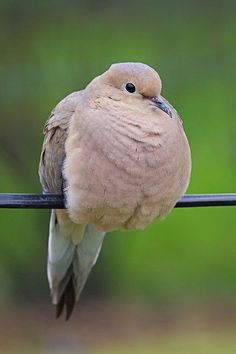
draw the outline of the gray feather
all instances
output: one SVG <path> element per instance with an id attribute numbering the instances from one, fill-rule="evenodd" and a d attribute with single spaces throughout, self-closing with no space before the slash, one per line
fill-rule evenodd
<path id="1" fill-rule="evenodd" d="M 103 239 L 104 241 L 105 232 L 99 230 L 92 224 L 88 224 L 85 229 L 83 239 L 77 247 L 76 252 L 76 257 L 74 258 L 73 267 L 75 278 L 75 282 L 76 299 L 77 301 L 86 281 L 92 268 L 95 264 L 99 255 L 102 245 Z"/>
<path id="2" fill-rule="evenodd" d="M 85 226 L 73 223 L 69 218 L 66 211 L 52 210 L 50 222 L 50 228 L 48 250 L 48 277 L 52 298 L 53 304 L 57 305 L 57 318 L 62 312 L 65 305 L 66 309 L 66 319 L 68 319 L 72 313 L 75 301 L 77 301 L 91 270 L 97 259 L 101 248 L 105 233 L 96 229 L 94 225 L 90 224 Z"/>

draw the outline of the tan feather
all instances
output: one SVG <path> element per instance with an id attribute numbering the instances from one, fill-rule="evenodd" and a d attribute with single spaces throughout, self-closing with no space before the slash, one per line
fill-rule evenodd
<path id="1" fill-rule="evenodd" d="M 171 210 L 177 201 L 186 190 L 189 182 L 191 167 L 191 156 L 188 141 L 184 132 L 182 123 L 176 111 L 161 94 L 162 84 L 158 73 L 147 65 L 140 63 L 120 63 L 113 65 L 103 74 L 94 79 L 84 90 L 69 95 L 56 106 L 45 126 L 45 136 L 39 170 L 41 184 L 45 192 L 54 193 L 65 192 L 67 211 L 52 211 L 50 227 L 48 267 L 48 275 L 53 301 L 57 306 L 57 317 L 66 307 L 66 319 L 69 317 L 100 251 L 104 236 L 104 232 L 119 229 L 133 229 L 144 228 L 155 219 L 165 217 Z"/>

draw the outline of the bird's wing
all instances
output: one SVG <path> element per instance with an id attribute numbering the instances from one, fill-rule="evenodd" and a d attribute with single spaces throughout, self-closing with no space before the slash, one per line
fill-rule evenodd
<path id="1" fill-rule="evenodd" d="M 92 225 L 82 225 L 74 224 L 70 219 L 68 213 L 64 210 L 52 210 L 50 222 L 48 249 L 48 278 L 53 302 L 57 307 L 57 316 L 60 316 L 65 306 L 66 312 L 66 320 L 70 317 L 76 300 L 78 300 L 79 295 L 98 256 L 104 236 L 104 232 L 98 230 Z M 63 164 L 65 157 L 65 142 L 67 138 L 70 121 L 80 100 L 81 95 L 81 91 L 71 94 L 62 100 L 55 108 L 52 112 L 44 128 L 45 136 L 40 160 L 39 171 L 40 180 L 44 193 L 57 193 L 61 194 L 63 190 Z"/>
<path id="2" fill-rule="evenodd" d="M 55 107 L 46 123 L 44 127 L 44 132 L 45 136 L 42 149 L 39 167 L 39 174 L 44 193 L 56 193 L 61 194 L 63 187 L 63 181 L 62 170 L 65 157 L 65 143 L 67 136 L 68 129 L 71 118 L 77 106 L 81 91 L 79 91 L 71 94 L 66 97 Z"/>

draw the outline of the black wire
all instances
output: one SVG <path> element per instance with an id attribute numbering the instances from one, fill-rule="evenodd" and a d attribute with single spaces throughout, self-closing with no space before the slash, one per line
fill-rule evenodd
<path id="1" fill-rule="evenodd" d="M 44 209 L 61 209 L 65 208 L 63 197 L 64 196 L 52 194 L 4 194 L 0 194 L 0 208 L 21 208 Z M 232 194 L 187 194 L 183 196 L 175 206 L 175 207 L 179 208 L 188 207 L 196 207 L 219 206 L 232 206 L 236 205 L 236 193 Z"/>

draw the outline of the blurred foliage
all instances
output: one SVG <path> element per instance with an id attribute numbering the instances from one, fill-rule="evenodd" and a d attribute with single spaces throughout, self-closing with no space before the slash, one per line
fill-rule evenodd
<path id="1" fill-rule="evenodd" d="M 209 334 L 201 333 L 193 335 L 186 334 L 177 336 L 168 336 L 163 339 L 156 341 L 150 340 L 146 342 L 137 343 L 129 345 L 111 346 L 107 348 L 96 349 L 93 353 L 100 354 L 117 354 L 121 353 L 126 354 L 133 354 L 131 353 L 140 354 L 154 354 L 158 353 L 167 354 L 207 354 L 211 353 L 220 354 L 224 353 L 231 354 L 235 353 L 236 346 L 234 336 L 229 333 L 224 333 L 219 336 Z"/>
<path id="2" fill-rule="evenodd" d="M 163 93 L 178 110 L 182 118 L 192 148 L 193 168 L 189 193 L 206 193 L 235 192 L 236 170 L 236 121 L 235 117 L 236 55 L 235 37 L 236 33 L 235 8 L 234 2 L 191 2 L 130 1 L 128 6 L 125 1 L 114 2 L 80 1 L 33 1 L 0 0 L 0 44 L 1 48 L 0 71 L 1 80 L 0 85 L 1 118 L 0 127 L 0 180 L 1 192 L 41 192 L 37 172 L 42 140 L 42 127 L 53 106 L 68 93 L 81 89 L 95 76 L 107 69 L 111 63 L 123 61 L 141 61 L 149 64 L 158 70 L 163 80 Z M 118 232 L 108 235 L 96 268 L 90 278 L 86 293 L 145 299 L 161 302 L 185 301 L 193 297 L 204 298 L 212 297 L 221 298 L 236 296 L 236 240 L 235 235 L 236 223 L 236 208 L 208 208 L 206 209 L 176 210 L 163 222 L 156 221 L 144 231 L 130 232 Z M 46 273 L 46 243 L 49 212 L 26 210 L 1 210 L 0 217 L 0 264 L 1 298 L 5 300 L 16 295 L 20 299 L 39 298 L 47 292 Z"/>
<path id="3" fill-rule="evenodd" d="M 191 333 L 169 334 L 162 337 L 164 338 L 150 338 L 140 341 L 140 339 L 126 343 L 119 343 L 94 345 L 85 353 L 98 354 L 147 354 L 154 354 L 158 353 L 165 354 L 210 354 L 208 353 L 220 354 L 224 353 L 231 354 L 235 354 L 236 347 L 235 336 L 234 332 L 229 330 L 227 331 L 224 330 L 220 335 L 209 333 Z M 42 349 L 40 345 L 35 345 L 35 342 L 32 343 L 28 341 L 27 344 L 17 344 L 14 348 L 12 345 L 3 349 L 0 353 L 9 354 L 33 354 L 31 353 L 40 354 L 63 354 L 68 351 L 68 345 L 71 354 L 84 353 L 86 352 L 78 346 L 71 349 L 71 345 L 67 343 L 67 347 L 62 349 L 57 347 L 56 349 Z"/>

